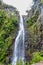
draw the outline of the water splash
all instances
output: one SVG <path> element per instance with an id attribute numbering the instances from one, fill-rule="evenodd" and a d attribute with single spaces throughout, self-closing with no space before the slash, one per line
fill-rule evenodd
<path id="1" fill-rule="evenodd" d="M 16 62 L 20 60 L 20 58 L 23 62 L 24 60 L 24 54 L 25 56 L 24 51 L 24 36 L 25 32 L 24 34 L 24 28 L 22 15 L 20 15 L 20 20 L 19 27 L 19 31 L 16 39 L 14 45 L 15 43 L 14 50 L 13 56 L 12 65 L 16 65 Z"/>

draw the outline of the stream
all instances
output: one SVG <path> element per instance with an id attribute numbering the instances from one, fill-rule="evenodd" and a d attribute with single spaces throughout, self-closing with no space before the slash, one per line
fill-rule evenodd
<path id="1" fill-rule="evenodd" d="M 24 34 L 25 36 L 24 28 L 22 15 L 20 13 L 20 17 L 19 28 L 18 35 L 17 36 L 14 43 L 14 47 L 13 56 L 12 65 L 16 65 L 17 61 L 21 60 L 20 59 L 24 62 L 25 49 L 24 48 Z"/>

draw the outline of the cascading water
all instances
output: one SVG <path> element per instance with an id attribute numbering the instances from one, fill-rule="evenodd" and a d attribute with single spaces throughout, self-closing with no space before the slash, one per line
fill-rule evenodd
<path id="1" fill-rule="evenodd" d="M 43 7 L 41 5 L 41 23 L 43 26 Z"/>
<path id="2" fill-rule="evenodd" d="M 24 34 L 24 28 L 22 15 L 20 15 L 20 19 L 19 28 L 18 35 L 17 35 L 14 45 L 15 43 L 14 47 L 14 51 L 13 56 L 12 65 L 16 65 L 16 62 L 20 60 L 20 58 L 23 62 L 24 60 L 24 54 L 25 56 L 24 51 L 24 36 L 25 32 Z"/>

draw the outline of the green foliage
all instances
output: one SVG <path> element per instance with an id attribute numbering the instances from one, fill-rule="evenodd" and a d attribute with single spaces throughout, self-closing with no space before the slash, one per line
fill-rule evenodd
<path id="1" fill-rule="evenodd" d="M 17 18 L 13 15 L 8 16 L 7 12 L 4 10 L 0 10 L 0 62 L 4 62 L 6 60 L 7 62 L 6 58 L 8 53 L 7 52 L 11 45 L 13 40 L 14 34 L 17 29 L 17 23 L 18 25 L 17 20 Z"/>
<path id="2" fill-rule="evenodd" d="M 31 59 L 30 64 L 36 63 L 41 61 L 42 59 L 43 61 L 43 53 L 41 52 L 34 52 L 33 54 L 32 61 Z"/>
<path id="3" fill-rule="evenodd" d="M 43 3 L 43 0 L 40 0 L 41 3 Z"/>
<path id="4" fill-rule="evenodd" d="M 32 16 L 28 19 L 27 20 L 27 27 L 28 27 L 32 26 L 36 21 L 37 23 L 37 21 L 39 14 L 38 8 L 36 8 L 36 9 L 33 16 Z"/>
<path id="5" fill-rule="evenodd" d="M 36 10 L 35 10 L 33 15 L 29 18 L 28 18 L 26 22 L 27 22 L 27 29 L 29 33 L 29 38 L 30 36 L 29 41 L 32 46 L 32 52 L 34 50 L 35 52 L 36 48 L 38 51 L 39 49 L 37 49 L 38 47 L 39 46 L 41 49 L 40 45 L 37 44 L 39 44 L 40 40 L 40 36 L 42 32 L 40 30 L 41 23 L 40 20 L 39 7 L 39 5 L 37 5 Z"/>

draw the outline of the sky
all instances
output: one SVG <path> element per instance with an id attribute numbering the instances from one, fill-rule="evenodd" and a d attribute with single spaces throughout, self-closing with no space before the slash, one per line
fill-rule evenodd
<path id="1" fill-rule="evenodd" d="M 17 8 L 18 10 L 18 12 L 19 10 L 22 15 L 24 14 L 25 15 L 26 14 L 26 10 L 30 10 L 33 3 L 33 0 L 3 0 L 4 3 L 11 5 Z"/>

